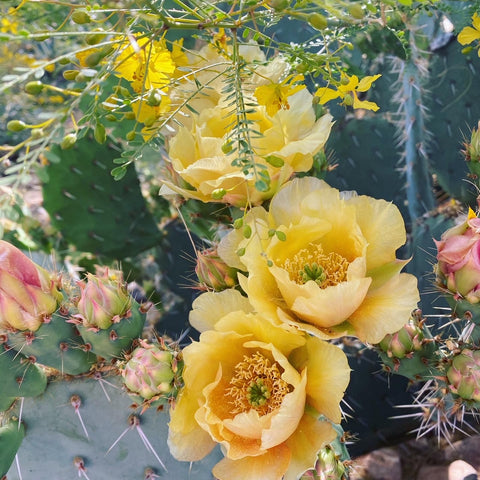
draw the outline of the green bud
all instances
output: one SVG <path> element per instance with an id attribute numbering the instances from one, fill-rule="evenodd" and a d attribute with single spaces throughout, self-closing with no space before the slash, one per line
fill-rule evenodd
<path id="1" fill-rule="evenodd" d="M 129 141 L 133 141 L 135 139 L 136 135 L 136 134 L 135 130 L 132 130 L 126 134 L 126 139 Z"/>
<path id="2" fill-rule="evenodd" d="M 148 106 L 158 106 L 161 104 L 162 100 L 162 95 L 158 89 L 155 89 L 150 92 L 146 102 Z"/>
<path id="3" fill-rule="evenodd" d="M 45 132 L 44 131 L 44 130 L 40 128 L 36 128 L 31 130 L 31 138 L 34 139 L 38 139 L 43 137 Z"/>
<path id="4" fill-rule="evenodd" d="M 85 40 L 88 45 L 94 45 L 99 43 L 104 39 L 106 35 L 105 33 L 96 32 L 86 36 Z"/>
<path id="5" fill-rule="evenodd" d="M 103 58 L 103 54 L 99 51 L 95 51 L 88 55 L 85 59 L 85 64 L 89 67 L 94 67 L 98 65 Z"/>
<path id="6" fill-rule="evenodd" d="M 67 80 L 76 80 L 77 76 L 79 75 L 79 71 L 77 70 L 67 70 L 63 72 L 63 77 Z"/>
<path id="7" fill-rule="evenodd" d="M 24 88 L 26 92 L 33 95 L 37 95 L 42 92 L 45 86 L 42 82 L 38 81 L 31 81 L 26 84 Z"/>
<path id="8" fill-rule="evenodd" d="M 329 25 L 325 16 L 319 13 L 313 13 L 308 16 L 307 20 L 310 25 L 317 30 L 324 30 Z"/>
<path id="9" fill-rule="evenodd" d="M 343 101 L 342 103 L 347 106 L 353 106 L 354 101 L 352 96 L 350 94 L 346 94 L 343 99 Z"/>
<path id="10" fill-rule="evenodd" d="M 216 200 L 220 200 L 226 195 L 227 191 L 223 188 L 219 188 L 212 191 L 212 198 Z"/>
<path id="11" fill-rule="evenodd" d="M 124 117 L 127 120 L 134 120 L 135 118 L 135 113 L 132 111 L 128 112 L 125 112 Z"/>
<path id="12" fill-rule="evenodd" d="M 84 10 L 78 9 L 80 10 L 76 10 L 72 13 L 71 17 L 74 23 L 79 24 L 86 24 L 91 22 L 91 18 L 89 14 Z"/>
<path id="13" fill-rule="evenodd" d="M 13 132 L 18 132 L 23 130 L 27 128 L 27 126 L 23 121 L 19 120 L 12 120 L 7 123 L 7 130 Z"/>
<path id="14" fill-rule="evenodd" d="M 232 151 L 233 147 L 232 146 L 232 142 L 230 141 L 228 141 L 224 143 L 221 148 L 223 153 L 226 154 L 227 154 Z"/>
<path id="15" fill-rule="evenodd" d="M 359 4 L 354 4 L 350 6 L 349 7 L 348 9 L 351 16 L 356 19 L 363 19 L 364 17 L 364 12 L 361 5 Z"/>
<path id="16" fill-rule="evenodd" d="M 97 142 L 101 144 L 105 143 L 106 139 L 106 132 L 105 128 L 102 124 L 98 123 L 97 123 L 94 130 L 94 137 Z"/>
<path id="17" fill-rule="evenodd" d="M 279 12 L 283 11 L 283 10 L 289 6 L 289 0 L 268 0 L 268 5 L 276 11 Z"/>
<path id="18" fill-rule="evenodd" d="M 72 148 L 75 144 L 77 140 L 77 137 L 75 133 L 71 133 L 66 135 L 65 135 L 60 144 L 60 146 L 62 150 L 66 150 Z"/>

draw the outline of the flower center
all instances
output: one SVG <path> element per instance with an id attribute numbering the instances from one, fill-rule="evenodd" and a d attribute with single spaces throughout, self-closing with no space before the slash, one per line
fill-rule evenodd
<path id="1" fill-rule="evenodd" d="M 258 352 L 249 357 L 244 355 L 243 361 L 239 362 L 235 367 L 235 372 L 230 382 L 230 386 L 226 391 L 227 396 L 232 407 L 231 413 L 234 415 L 243 412 L 248 411 L 253 408 L 258 411 L 260 415 L 265 415 L 279 408 L 282 402 L 284 397 L 290 390 L 289 384 L 281 378 L 281 367 L 275 362 L 273 363 L 268 359 Z"/>
<path id="2" fill-rule="evenodd" d="M 315 244 L 309 244 L 308 247 L 300 250 L 291 258 L 286 259 L 282 267 L 288 271 L 291 280 L 299 284 L 304 284 L 310 280 L 314 281 L 322 288 L 336 285 L 346 280 L 349 263 L 346 258 L 336 252 L 332 252 L 325 254 L 321 245 Z"/>

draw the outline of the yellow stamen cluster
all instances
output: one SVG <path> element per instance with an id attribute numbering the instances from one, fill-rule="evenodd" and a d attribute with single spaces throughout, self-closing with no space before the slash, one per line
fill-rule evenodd
<path id="1" fill-rule="evenodd" d="M 314 281 L 322 288 L 336 285 L 346 280 L 349 263 L 343 256 L 335 252 L 325 254 L 321 245 L 315 244 L 310 244 L 307 248 L 302 249 L 296 253 L 293 257 L 285 260 L 283 268 L 288 271 L 290 278 L 298 284 L 304 284 L 310 280 Z"/>
<path id="2" fill-rule="evenodd" d="M 272 362 L 260 353 L 256 352 L 251 356 L 244 356 L 243 361 L 239 362 L 235 367 L 235 373 L 230 382 L 231 387 L 227 389 L 226 393 L 232 408 L 231 413 L 234 415 L 239 413 L 246 412 L 253 408 L 258 411 L 260 415 L 265 415 L 279 408 L 285 395 L 290 391 L 289 384 L 281 378 L 281 368 L 276 362 Z"/>

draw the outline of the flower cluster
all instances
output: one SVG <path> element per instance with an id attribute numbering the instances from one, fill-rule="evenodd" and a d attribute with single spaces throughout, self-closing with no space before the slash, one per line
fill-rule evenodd
<path id="1" fill-rule="evenodd" d="M 184 383 L 174 408 L 170 409 L 169 448 L 176 459 L 187 461 L 200 460 L 219 443 L 226 457 L 213 468 L 213 475 L 220 480 L 295 479 L 314 465 L 320 451 L 336 438 L 334 425 L 341 421 L 340 401 L 349 382 L 349 366 L 343 350 L 330 342 L 331 338 L 352 334 L 367 342 L 376 343 L 403 326 L 419 300 L 416 277 L 400 272 L 407 262 L 396 259 L 395 252 L 406 240 L 405 228 L 399 210 L 388 202 L 341 192 L 312 176 L 289 181 L 273 196 L 268 210 L 262 207 L 253 207 L 219 243 L 217 253 L 226 264 L 239 270 L 237 275 L 242 291 L 223 287 L 202 294 L 195 300 L 190 316 L 190 324 L 201 333 L 199 340 L 183 349 L 184 367 L 183 377 Z"/>
<path id="2" fill-rule="evenodd" d="M 305 172 L 312 168 L 314 156 L 322 150 L 328 138 L 333 119 L 328 113 L 317 118 L 313 104 L 314 98 L 304 86 L 302 76 L 288 75 L 288 64 L 280 56 L 267 63 L 264 54 L 256 44 L 240 45 L 239 54 L 246 67 L 232 75 L 235 68 L 228 45 L 222 51 L 210 43 L 197 52 L 190 53 L 190 74 L 185 74 L 179 81 L 179 86 L 172 90 L 172 105 L 176 104 L 179 111 L 175 118 L 179 126 L 168 142 L 168 157 L 173 177 L 171 181 L 164 181 L 163 194 L 175 192 L 187 198 L 192 198 L 206 202 L 216 201 L 238 206 L 259 204 L 270 197 L 296 172 Z M 235 163 L 247 143 L 250 150 L 245 154 L 249 162 L 245 169 Z M 241 86 L 236 103 L 232 99 L 232 82 L 240 82 Z M 258 178 L 266 179 L 265 188 L 258 189 Z M 181 106 L 190 98 L 188 110 Z M 243 116 L 243 125 L 238 119 Z"/>

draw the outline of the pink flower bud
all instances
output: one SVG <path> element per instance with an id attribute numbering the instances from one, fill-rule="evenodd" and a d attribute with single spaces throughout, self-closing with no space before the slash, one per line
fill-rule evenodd
<path id="1" fill-rule="evenodd" d="M 472 210 L 470 210 L 467 220 L 461 224 L 446 231 L 442 236 L 441 241 L 435 241 L 438 251 L 437 256 L 438 264 L 435 269 L 438 283 L 453 293 L 466 299 L 471 303 L 478 303 L 480 300 L 480 218 L 477 218 Z"/>
<path id="2" fill-rule="evenodd" d="M 233 288 L 237 283 L 237 269 L 230 267 L 219 257 L 215 248 L 212 248 L 199 253 L 197 257 L 197 264 L 195 268 L 195 271 L 202 287 L 206 289 L 210 288 L 216 291 L 221 291 L 228 288 Z"/>
<path id="3" fill-rule="evenodd" d="M 157 395 L 167 394 L 173 390 L 173 382 L 175 377 L 174 368 L 175 361 L 173 353 L 164 349 L 159 345 L 150 344 L 144 341 L 140 341 L 141 346 L 135 349 L 130 360 L 126 363 L 125 368 L 122 372 L 125 384 L 130 391 L 138 394 L 147 400 Z"/>
<path id="4" fill-rule="evenodd" d="M 102 329 L 106 329 L 126 315 L 131 307 L 131 300 L 120 272 L 110 273 L 106 269 L 102 276 L 88 274 L 87 278 L 87 282 L 78 282 L 81 289 L 81 296 L 78 302 L 77 306 L 79 314 L 84 326 Z"/>
<path id="5" fill-rule="evenodd" d="M 36 331 L 49 316 L 56 311 L 63 296 L 57 289 L 55 282 L 47 271 L 37 265 L 18 249 L 5 241 L 0 240 L 0 330 L 29 330 Z"/>

